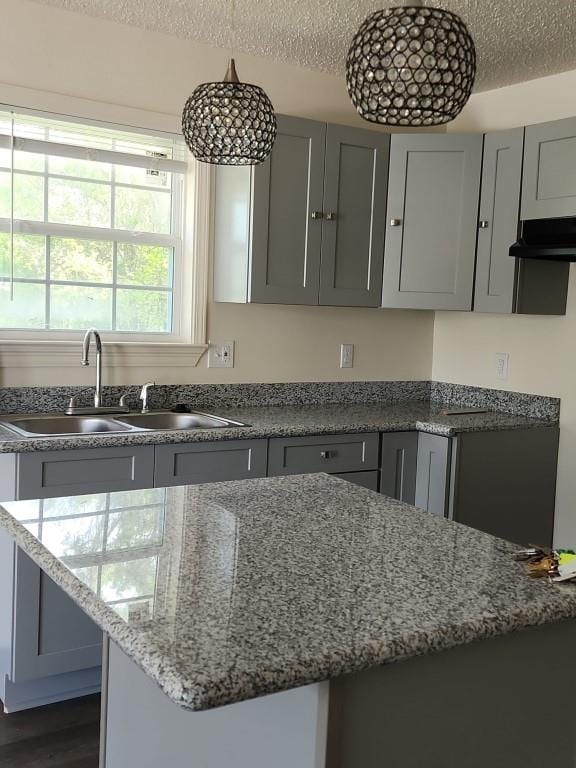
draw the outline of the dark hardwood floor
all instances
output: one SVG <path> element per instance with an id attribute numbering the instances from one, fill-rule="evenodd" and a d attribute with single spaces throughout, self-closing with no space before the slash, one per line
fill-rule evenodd
<path id="1" fill-rule="evenodd" d="M 0 768 L 98 768 L 100 696 L 89 696 L 49 706 L 6 715 L 0 711 Z"/>

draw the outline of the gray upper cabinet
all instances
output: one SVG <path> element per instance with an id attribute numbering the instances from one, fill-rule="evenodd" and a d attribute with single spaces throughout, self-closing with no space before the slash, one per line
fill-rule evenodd
<path id="1" fill-rule="evenodd" d="M 214 236 L 214 297 L 216 301 L 289 304 L 379 307 L 381 285 L 389 144 L 389 136 L 379 132 L 343 127 L 279 115 L 277 137 L 271 155 L 263 164 L 250 168 L 220 168 L 216 169 Z"/>
<path id="2" fill-rule="evenodd" d="M 522 190 L 521 219 L 532 219 L 569 216 L 576 216 L 576 117 L 563 120 L 526 127 L 524 154 L 524 170 Z"/>
<path id="3" fill-rule="evenodd" d="M 386 236 L 382 306 L 395 308 L 470 310 L 472 304 L 478 207 L 482 158 L 482 135 L 422 134 L 410 135 L 394 134 L 391 139 Z"/>
<path id="4" fill-rule="evenodd" d="M 322 226 L 322 219 L 313 217 L 322 212 L 323 196 L 324 160 L 326 125 L 312 121 L 283 117 L 278 119 L 278 132 L 273 151 L 265 162 L 253 168 L 253 187 L 251 301 L 259 303 L 300 304 L 317 304 L 318 290 Z"/>
<path id="5" fill-rule="evenodd" d="M 320 283 L 320 305 L 377 307 L 380 303 L 384 240 L 388 165 L 390 138 L 387 134 L 335 125 L 327 125 L 325 170 Z"/>
<path id="6" fill-rule="evenodd" d="M 518 230 L 524 135 L 523 128 L 485 135 L 482 171 L 482 187 L 480 201 L 474 305 L 474 310 L 482 312 L 512 313 L 514 309 L 514 296 L 517 261 L 509 256 L 509 248 L 517 239 Z"/>

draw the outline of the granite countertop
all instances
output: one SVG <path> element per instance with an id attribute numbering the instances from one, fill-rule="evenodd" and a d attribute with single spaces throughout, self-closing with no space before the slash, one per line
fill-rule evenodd
<path id="1" fill-rule="evenodd" d="M 224 705 L 536 625 L 576 616 L 576 587 L 529 579 L 522 565 L 510 559 L 515 545 L 329 476 L 316 474 L 45 500 L 34 514 L 30 501 L 0 505 L 0 521 L 26 553 L 89 614 L 114 642 L 148 674 L 175 703 L 193 711 Z"/>
<path id="2" fill-rule="evenodd" d="M 235 439 L 263 438 L 346 433 L 404 431 L 416 430 L 447 436 L 467 431 L 486 431 L 551 426 L 555 421 L 496 411 L 463 415 L 446 416 L 442 412 L 449 406 L 427 401 L 409 401 L 395 404 L 371 403 L 321 404 L 308 406 L 300 405 L 283 406 L 219 408 L 213 410 L 217 415 L 243 422 L 247 426 L 239 427 L 193 430 L 151 431 L 48 437 L 44 436 L 26 437 L 20 436 L 0 426 L 0 453 L 29 452 L 39 450 L 62 450 L 76 448 L 195 442 Z"/>

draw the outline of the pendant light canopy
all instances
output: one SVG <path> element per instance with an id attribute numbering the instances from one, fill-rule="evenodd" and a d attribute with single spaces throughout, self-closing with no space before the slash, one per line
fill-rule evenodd
<path id="1" fill-rule="evenodd" d="M 270 153 L 276 136 L 276 119 L 273 106 L 263 89 L 255 85 L 240 82 L 237 76 L 234 59 L 231 59 L 224 81 L 200 84 L 188 99 L 184 108 L 182 119 L 182 130 L 186 143 L 197 160 L 218 165 L 253 165 L 263 162 Z"/>
<path id="2" fill-rule="evenodd" d="M 401 126 L 429 126 L 447 123 L 456 117 L 469 99 L 476 75 L 476 56 L 474 43 L 465 24 L 456 14 L 442 9 L 422 7 L 417 0 L 413 0 L 402 6 L 379 10 L 368 16 L 352 40 L 346 63 L 346 77 L 348 93 L 359 114 L 366 120 L 384 125 Z"/>

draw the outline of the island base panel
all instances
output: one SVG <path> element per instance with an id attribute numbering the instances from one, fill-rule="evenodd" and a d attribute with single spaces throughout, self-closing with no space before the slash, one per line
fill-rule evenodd
<path id="1" fill-rule="evenodd" d="M 105 726 L 101 735 L 105 741 L 101 754 L 100 768 L 124 768 L 131 765 L 146 768 L 272 768 L 324 768 L 325 764 L 328 705 L 328 683 L 315 684 L 202 712 L 193 712 L 180 708 L 163 693 L 151 679 L 111 641 L 106 662 L 105 705 Z"/>
<path id="2" fill-rule="evenodd" d="M 381 667 L 337 678 L 330 682 L 330 709 L 326 768 L 472 768 L 503 765 L 507 768 L 539 768 L 550 763 L 573 766 L 576 753 L 576 712 L 573 703 L 576 669 L 573 661 L 576 644 L 576 620 L 567 621 L 530 629 Z"/>

